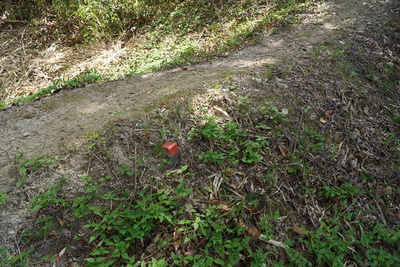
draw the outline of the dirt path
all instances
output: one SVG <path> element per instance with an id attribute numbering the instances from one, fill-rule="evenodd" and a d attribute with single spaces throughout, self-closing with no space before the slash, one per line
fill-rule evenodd
<path id="1" fill-rule="evenodd" d="M 245 49 L 235 54 L 208 64 L 192 66 L 188 70 L 176 69 L 158 73 L 100 84 L 90 85 L 86 87 L 63 92 L 35 101 L 15 106 L 0 112 L 0 190 L 6 192 L 13 188 L 8 174 L 12 166 L 10 159 L 22 152 L 25 158 L 45 155 L 50 156 L 57 155 L 67 149 L 86 141 L 88 134 L 103 128 L 107 123 L 117 119 L 138 118 L 143 114 L 145 107 L 165 101 L 174 97 L 185 97 L 202 92 L 206 88 L 205 83 L 212 87 L 218 82 L 234 75 L 251 73 L 252 69 L 268 64 L 281 64 L 308 56 L 307 51 L 325 42 L 334 40 L 347 29 L 360 27 L 367 22 L 373 23 L 371 15 L 377 8 L 382 9 L 389 1 L 382 1 L 374 0 L 364 2 L 340 0 L 336 1 L 328 1 L 313 14 L 304 14 L 305 18 L 303 22 L 289 31 L 265 37 L 259 45 Z"/>

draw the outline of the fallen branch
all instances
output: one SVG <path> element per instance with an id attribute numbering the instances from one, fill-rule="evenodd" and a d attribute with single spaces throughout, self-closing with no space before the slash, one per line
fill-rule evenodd
<path id="1" fill-rule="evenodd" d="M 266 236 L 262 234 L 261 235 L 259 239 L 264 242 L 281 248 L 288 249 L 288 246 L 283 244 L 282 242 L 277 241 L 269 239 L 270 240 L 266 240 Z"/>
<path id="2" fill-rule="evenodd" d="M 6 20 L 0 19 L 0 24 L 3 23 L 30 23 L 26 20 Z"/>

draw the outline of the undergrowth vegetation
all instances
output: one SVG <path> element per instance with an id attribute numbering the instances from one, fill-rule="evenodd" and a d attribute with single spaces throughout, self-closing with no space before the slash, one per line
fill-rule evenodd
<path id="1" fill-rule="evenodd" d="M 237 86 L 228 85 L 218 85 L 206 95 L 196 99 L 192 103 L 184 102 L 178 105 L 159 108 L 148 106 L 149 115 L 142 120 L 118 122 L 88 137 L 87 159 L 90 165 L 87 176 L 77 177 L 62 176 L 32 199 L 31 211 L 36 219 L 34 225 L 21 229 L 21 253 L 15 256 L 3 257 L 2 265 L 20 265 L 44 262 L 59 262 L 68 259 L 86 266 L 235 266 L 239 264 L 249 266 L 342 266 L 347 263 L 362 266 L 394 266 L 400 264 L 400 227 L 384 218 L 393 217 L 400 189 L 393 184 L 382 184 L 364 170 L 333 171 L 332 165 L 346 153 L 328 140 L 321 128 L 308 123 L 308 127 L 293 127 L 299 116 L 287 106 L 277 106 L 268 100 L 255 106 L 252 98 L 237 95 Z M 20 157 L 14 160 L 22 179 L 56 162 L 54 158 L 41 158 L 25 160 Z M 167 140 L 179 143 L 180 153 L 179 163 L 175 166 L 162 147 Z"/>
<path id="2" fill-rule="evenodd" d="M 17 20 L 28 20 L 35 24 L 41 24 L 45 20 L 53 20 L 56 24 L 53 28 L 57 34 L 68 34 L 77 41 L 89 42 L 97 39 L 114 37 L 112 35 L 127 35 L 131 36 L 137 31 L 145 31 L 149 28 L 158 30 L 164 35 L 154 37 L 153 43 L 167 35 L 182 37 L 199 29 L 203 30 L 206 36 L 210 36 L 210 32 L 215 32 L 230 29 L 237 29 L 237 34 L 241 36 L 242 28 L 250 28 L 259 27 L 278 19 L 292 10 L 298 8 L 299 4 L 310 2 L 309 0 L 253 1 L 248 0 L 236 1 L 203 1 L 183 0 L 149 1 L 140 0 L 136 1 L 118 1 L 114 0 L 102 1 L 73 0 L 67 1 L 51 1 L 50 5 L 45 0 L 24 1 L 15 1 L 11 0 L 4 3 L 0 7 L 4 12 L 4 19 Z M 232 35 L 233 40 L 237 36 Z M 154 31 L 151 35 L 156 35 Z"/>
<path id="3" fill-rule="evenodd" d="M 0 109 L 15 102 L 28 101 L 60 90 L 83 86 L 89 83 L 99 82 L 137 75 L 192 62 L 203 62 L 219 56 L 224 56 L 243 46 L 256 43 L 259 34 L 269 32 L 286 25 L 298 22 L 301 18 L 297 15 L 300 10 L 313 9 L 315 0 L 252 1 L 248 0 L 234 1 L 195 1 L 191 0 L 149 1 L 88 1 L 84 0 L 62 1 L 51 1 L 50 5 L 44 0 L 26 1 L 15 1 L 11 0 L 0 6 L 4 19 L 0 23 L 11 24 L 9 30 L 4 33 L 10 38 L 21 30 L 23 39 L 29 39 L 29 45 L 23 44 L 23 51 L 32 51 L 33 58 L 29 59 L 24 54 L 17 58 L 21 47 L 14 47 L 20 42 L 14 42 L 4 50 L 4 66 L 5 72 L 0 78 L 4 84 L 0 90 Z M 98 53 L 92 56 L 97 43 L 106 43 L 106 47 L 115 46 L 111 51 L 101 51 L 107 54 L 97 59 Z M 28 27 L 11 27 L 15 22 L 28 23 Z M 87 51 L 77 58 L 76 50 Z M 17 62 L 21 62 L 17 70 L 13 70 Z M 83 65 L 80 57 L 87 57 Z M 72 63 L 66 65 L 65 60 Z M 15 58 L 11 61 L 10 54 Z M 45 61 L 51 61 L 50 66 Z M 39 60 L 41 65 L 36 65 Z"/>
<path id="4" fill-rule="evenodd" d="M 365 38 L 358 32 L 359 40 L 349 38 L 316 47 L 298 64 L 291 62 L 267 65 L 240 79 L 228 79 L 201 95 L 162 105 L 149 105 L 146 109 L 149 115 L 139 120 L 128 119 L 111 123 L 104 129 L 89 134 L 83 150 L 71 146 L 62 158 L 48 157 L 25 159 L 21 154 L 12 160 L 18 179 L 15 183 L 18 189 L 10 195 L 0 191 L 0 207 L 5 210 L 13 207 L 10 199 L 30 199 L 30 209 L 25 223 L 15 232 L 15 247 L 0 248 L 0 266 L 36 266 L 70 264 L 85 266 L 394 266 L 400 265 L 400 184 L 398 179 L 400 171 L 400 148 L 399 61 L 397 53 L 381 53 L 379 49 L 390 47 L 390 38 Z M 199 1 L 192 5 L 185 1 L 164 1 L 175 7 L 181 7 L 185 14 L 194 8 L 201 9 L 209 6 L 207 1 Z M 74 153 L 81 153 L 82 168 L 63 173 L 57 167 L 63 163 L 77 164 L 70 159 Z M 168 141 L 176 142 L 180 148 L 176 159 L 164 151 L 163 144 Z M 163 25 L 169 32 L 180 27 L 182 14 L 171 13 L 175 24 Z M 103 78 L 94 70 L 81 77 L 86 82 Z M 143 16 L 154 18 L 164 12 L 149 9 Z M 139 4 L 164 5 L 162 1 L 135 1 Z M 221 11 L 224 4 L 243 1 L 213 1 Z M 203 34 L 220 33 L 208 25 Z M 66 79 L 61 84 L 73 87 L 76 81 Z M 53 177 L 46 185 L 41 184 L 42 176 Z M 219 24 L 217 14 L 214 8 L 209 15 Z M 111 34 L 111 25 L 100 34 Z M 245 10 L 252 11 L 251 0 Z M 82 31 L 89 36 L 97 31 Z M 366 35 L 374 37 L 372 29 Z M 295 1 L 282 1 L 287 5 Z M 161 44 L 156 41 L 149 46 Z"/>

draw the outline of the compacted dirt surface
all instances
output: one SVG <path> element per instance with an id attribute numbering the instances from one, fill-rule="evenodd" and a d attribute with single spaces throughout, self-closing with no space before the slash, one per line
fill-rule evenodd
<path id="1" fill-rule="evenodd" d="M 304 14 L 302 22 L 289 28 L 264 37 L 256 46 L 245 48 L 236 53 L 209 63 L 196 65 L 188 65 L 184 68 L 178 68 L 146 75 L 98 84 L 92 84 L 85 87 L 61 92 L 35 101 L 15 105 L 0 111 L 0 190 L 10 196 L 29 189 L 15 187 L 18 182 L 14 162 L 21 154 L 25 159 L 44 156 L 49 157 L 61 155 L 67 151 L 79 149 L 87 141 L 89 136 L 115 121 L 123 119 L 140 119 L 144 114 L 147 107 L 160 105 L 195 96 L 228 79 L 234 79 L 244 88 L 251 88 L 256 76 L 269 65 L 301 68 L 302 61 L 310 57 L 309 52 L 327 44 L 338 41 L 343 37 L 362 32 L 364 36 L 369 27 L 376 29 L 381 25 L 385 25 L 399 16 L 399 6 L 397 0 L 377 0 L 359 1 L 336 0 L 328 1 L 310 13 Z M 0 247 L 10 247 L 16 249 L 16 234 L 26 218 L 24 216 L 28 206 L 28 199 L 19 199 L 20 203 L 8 206 L 0 212 Z M 71 172 L 82 169 L 79 154 L 71 161 Z M 280 93 L 275 90 L 271 95 L 279 98 Z M 41 186 L 49 185 L 52 181 L 42 181 Z M 286 102 L 283 95 L 277 102 Z M 261 95 L 269 95 L 266 90 Z"/>

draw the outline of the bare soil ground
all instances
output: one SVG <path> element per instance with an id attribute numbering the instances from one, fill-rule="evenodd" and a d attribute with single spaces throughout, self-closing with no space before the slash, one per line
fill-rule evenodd
<path id="1" fill-rule="evenodd" d="M 33 215 L 25 213 L 33 196 L 61 176 L 76 177 L 98 173 L 106 174 L 109 169 L 100 166 L 105 159 L 100 156 L 87 156 L 88 138 L 116 123 L 124 130 L 124 124 L 144 125 L 147 107 L 164 107 L 168 109 L 175 103 L 198 103 L 203 96 L 211 97 L 225 109 L 229 108 L 229 96 L 216 96 L 209 92 L 217 83 L 228 88 L 235 86 L 235 94 L 249 95 L 255 104 L 271 100 L 280 109 L 289 109 L 290 120 L 293 128 L 286 129 L 286 147 L 295 147 L 297 141 L 289 138 L 293 129 L 316 127 L 323 131 L 328 139 L 339 148 L 337 159 L 331 161 L 315 158 L 309 161 L 325 170 L 326 179 L 340 176 L 355 181 L 361 171 L 377 178 L 379 185 L 370 185 L 382 194 L 391 194 L 391 202 L 377 215 L 390 227 L 400 225 L 399 166 L 399 121 L 393 122 L 390 118 L 398 117 L 400 108 L 399 78 L 400 34 L 399 3 L 394 0 L 348 1 L 329 1 L 309 14 L 300 14 L 304 17 L 302 22 L 289 29 L 264 37 L 258 45 L 246 48 L 230 56 L 207 64 L 189 65 L 184 69 L 180 68 L 66 91 L 28 103 L 15 105 L 0 112 L 0 190 L 8 195 L 7 202 L 1 207 L 0 222 L 0 247 L 10 247 L 9 254 L 18 252 L 21 248 L 20 231 L 32 227 Z M 17 187 L 21 177 L 14 163 L 20 154 L 25 160 L 34 157 L 61 157 L 66 159 Z M 303 216 L 309 216 L 312 225 L 321 219 L 321 207 L 303 200 L 306 204 L 302 206 L 296 201 L 299 196 L 291 196 L 292 206 Z M 63 250 L 63 245 L 69 237 L 62 235 L 53 242 L 36 244 L 38 257 Z M 126 162 L 124 147 L 118 144 L 109 149 L 114 151 L 114 159 L 119 165 Z M 298 186 L 291 176 L 284 176 L 285 187 L 289 191 Z M 72 254 L 61 262 L 63 266 L 69 266 L 80 256 Z M 343 81 L 344 73 L 353 73 L 346 68 L 346 62 L 350 62 L 354 75 L 347 75 L 347 79 Z M 109 137 L 123 139 L 127 132 L 121 131 L 118 136 Z M 324 181 L 315 180 L 315 186 L 323 186 Z M 40 260 L 29 265 L 44 266 Z M 270 163 L 274 162 L 276 155 L 270 154 Z M 342 64 L 338 67 L 337 56 L 341 57 Z M 382 72 L 385 68 L 393 71 Z M 388 135 L 394 136 L 388 141 Z"/>

